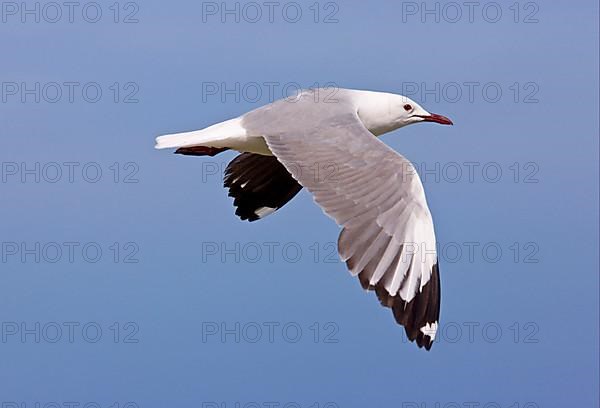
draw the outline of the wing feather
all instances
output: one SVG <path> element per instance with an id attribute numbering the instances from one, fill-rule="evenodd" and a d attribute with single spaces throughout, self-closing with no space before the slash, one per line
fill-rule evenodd
<path id="1" fill-rule="evenodd" d="M 312 193 L 317 204 L 343 228 L 338 239 L 338 249 L 351 274 L 358 277 L 362 287 L 375 291 L 382 305 L 391 308 L 396 321 L 404 326 L 409 339 L 427 349 L 431 347 L 438 324 L 440 304 L 439 277 L 435 248 L 436 244 L 432 218 L 428 209 L 422 184 L 411 163 L 372 135 L 361 122 L 354 105 L 345 98 L 332 106 L 316 103 L 307 95 L 298 98 L 294 103 L 277 102 L 264 109 L 259 109 L 244 116 L 243 125 L 250 133 L 263 135 L 269 148 L 292 176 Z"/>

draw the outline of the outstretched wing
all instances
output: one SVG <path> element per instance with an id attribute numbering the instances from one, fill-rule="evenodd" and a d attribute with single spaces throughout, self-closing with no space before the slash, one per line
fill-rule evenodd
<path id="1" fill-rule="evenodd" d="M 302 96 L 293 102 L 280 102 L 247 114 L 243 121 L 244 127 L 255 134 L 262 134 L 272 152 L 298 182 L 312 193 L 316 202 L 343 228 L 338 241 L 338 251 L 353 276 L 358 276 L 363 287 L 375 291 L 382 305 L 391 308 L 397 322 L 404 326 L 409 340 L 417 342 L 418 346 L 430 349 L 437 330 L 440 306 L 440 287 L 433 222 L 426 201 L 423 187 L 418 175 L 410 162 L 373 136 L 363 125 L 352 104 L 342 101 L 328 107 Z"/>
<path id="2" fill-rule="evenodd" d="M 224 180 L 224 186 L 229 189 L 229 196 L 233 197 L 237 215 L 243 220 L 253 221 L 263 218 L 279 209 L 293 198 L 303 187 L 292 177 L 281 163 L 274 157 L 251 153 L 242 153 L 229 163 L 225 171 Z"/>

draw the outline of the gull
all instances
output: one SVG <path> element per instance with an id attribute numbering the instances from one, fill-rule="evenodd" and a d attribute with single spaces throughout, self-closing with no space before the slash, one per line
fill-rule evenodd
<path id="1" fill-rule="evenodd" d="M 396 322 L 404 327 L 409 340 L 429 351 L 435 339 L 440 312 L 440 281 L 433 222 L 420 178 L 410 162 L 378 139 L 378 136 L 410 124 L 429 122 L 447 125 L 454 124 L 447 117 L 430 113 L 407 97 L 396 94 L 361 90 L 320 88 L 306 90 L 251 111 L 239 117 L 200 130 L 156 137 L 156 149 L 174 148 L 177 154 L 196 156 L 213 156 L 230 148 L 241 153 L 225 168 L 224 185 L 234 199 L 235 212 L 242 220 L 255 221 L 275 212 L 289 201 L 304 187 L 312 194 L 315 202 L 342 228 L 338 241 L 338 252 L 352 276 L 358 276 L 362 288 L 375 292 L 381 304 L 391 309 Z"/>

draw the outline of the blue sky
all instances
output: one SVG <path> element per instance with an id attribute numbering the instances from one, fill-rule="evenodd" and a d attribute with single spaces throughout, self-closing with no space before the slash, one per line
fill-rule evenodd
<path id="1" fill-rule="evenodd" d="M 3 2 L 0 29 L 2 99 L 0 103 L 1 164 L 0 357 L 0 400 L 5 406 L 76 402 L 104 407 L 245 406 L 356 407 L 382 405 L 408 407 L 458 406 L 521 407 L 598 406 L 598 3 L 589 1 L 478 3 L 473 10 L 441 2 L 276 2 L 271 16 L 265 3 L 211 2 L 147 2 L 79 4 L 74 8 L 31 2 Z M 441 251 L 442 304 L 440 341 L 428 353 L 407 342 L 390 314 L 349 275 L 333 250 L 339 230 L 304 191 L 277 214 L 252 224 L 239 221 L 222 185 L 220 171 L 235 155 L 230 151 L 214 158 L 181 157 L 152 149 L 155 135 L 200 128 L 239 115 L 283 95 L 286 89 L 327 85 L 405 93 L 431 111 L 451 117 L 456 126 L 415 125 L 384 136 L 384 140 L 416 164 L 423 177 Z"/>

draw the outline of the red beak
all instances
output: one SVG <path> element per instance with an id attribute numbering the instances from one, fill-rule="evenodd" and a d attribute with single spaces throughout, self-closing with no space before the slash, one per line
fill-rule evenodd
<path id="1" fill-rule="evenodd" d="M 417 115 L 422 118 L 423 118 L 423 121 L 429 122 L 433 122 L 445 125 L 453 125 L 453 122 L 448 118 L 444 116 L 436 114 L 431 114 L 427 116 L 421 115 Z"/>

